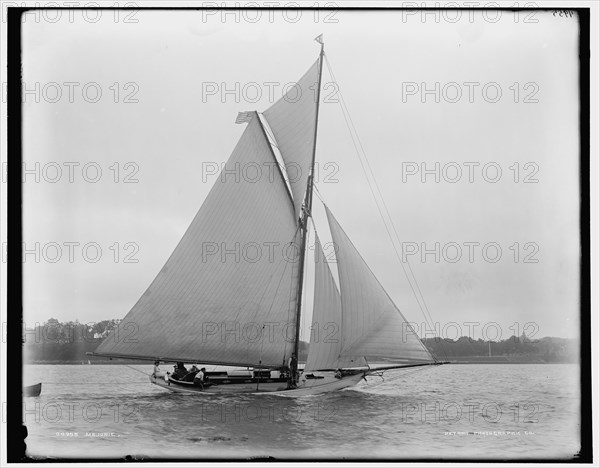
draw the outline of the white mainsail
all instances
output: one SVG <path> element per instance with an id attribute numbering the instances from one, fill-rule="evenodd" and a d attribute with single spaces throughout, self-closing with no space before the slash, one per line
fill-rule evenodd
<path id="1" fill-rule="evenodd" d="M 281 173 L 273 169 L 274 155 L 258 118 L 252 118 L 218 179 L 175 250 L 147 290 L 119 325 L 119 329 L 98 347 L 96 353 L 115 356 L 162 358 L 166 360 L 195 361 L 236 365 L 259 364 L 270 366 L 283 366 L 293 351 L 299 263 L 297 250 L 299 235 L 293 203 Z M 260 176 L 255 176 L 248 168 L 258 168 Z"/>
<path id="2" fill-rule="evenodd" d="M 295 85 L 290 87 L 282 97 L 263 113 L 273 134 L 285 165 L 294 200 L 296 216 L 300 217 L 307 187 L 308 176 L 310 172 L 315 140 L 317 101 L 319 83 L 320 63 L 319 58 Z"/>
<path id="3" fill-rule="evenodd" d="M 340 351 L 340 362 L 357 361 L 365 358 L 369 362 L 384 361 L 392 363 L 409 362 L 430 362 L 434 359 L 388 295 L 360 255 L 329 209 L 325 207 L 335 249 L 339 276 L 342 314 L 341 327 L 343 344 Z"/>

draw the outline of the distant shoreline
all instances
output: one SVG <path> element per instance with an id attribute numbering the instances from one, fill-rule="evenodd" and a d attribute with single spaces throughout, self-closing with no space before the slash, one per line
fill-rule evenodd
<path id="1" fill-rule="evenodd" d="M 577 364 L 577 361 L 552 361 L 516 359 L 505 358 L 505 359 L 492 357 L 487 359 L 475 357 L 465 357 L 463 358 L 448 358 L 447 361 L 451 364 Z M 23 363 L 26 365 L 146 365 L 151 366 L 152 362 L 147 360 L 143 361 L 131 361 L 121 360 L 119 361 L 113 360 L 111 361 L 92 361 L 91 364 L 72 361 L 31 361 Z"/>
<path id="2" fill-rule="evenodd" d="M 23 364 L 30 365 L 87 365 L 128 365 L 141 365 L 143 364 L 151 366 L 153 365 L 153 362 L 149 360 L 142 360 L 138 361 L 134 360 L 114 360 L 108 361 L 92 361 L 88 364 L 87 362 L 83 363 L 80 361 L 27 361 Z"/>
<path id="3" fill-rule="evenodd" d="M 513 336 L 496 341 L 479 339 L 463 336 L 453 339 L 438 337 L 421 338 L 420 340 L 431 356 L 440 361 L 447 361 L 458 364 L 497 364 L 508 363 L 512 364 L 555 363 L 578 363 L 580 358 L 580 345 L 578 340 L 555 337 L 545 337 L 534 340 L 523 332 L 520 336 Z M 52 318 L 42 325 L 38 325 L 24 334 L 24 361 L 29 364 L 53 364 L 72 365 L 93 364 L 120 365 L 152 365 L 154 358 L 129 360 L 115 357 L 111 360 L 106 356 L 93 354 L 101 343 L 117 328 L 120 321 L 116 319 L 106 320 L 90 325 L 73 322 L 62 323 Z M 298 358 L 301 363 L 306 360 L 311 345 L 307 342 L 299 341 Z M 198 349 L 198 354 L 202 356 L 202 351 Z M 135 355 L 145 355 L 141 352 Z M 398 358 L 402 355 L 399 350 Z"/>
<path id="4" fill-rule="evenodd" d="M 577 364 L 577 361 L 554 361 L 532 360 L 486 360 L 466 360 L 447 360 L 451 364 Z"/>

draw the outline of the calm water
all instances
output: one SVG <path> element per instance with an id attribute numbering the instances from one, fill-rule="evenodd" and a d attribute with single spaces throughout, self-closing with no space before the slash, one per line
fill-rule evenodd
<path id="1" fill-rule="evenodd" d="M 145 375 L 152 371 L 151 365 L 32 365 L 24 368 L 25 384 L 44 382 L 41 397 L 26 399 L 24 403 L 25 418 L 29 433 L 27 440 L 28 454 L 34 457 L 120 458 L 129 455 L 139 458 L 195 458 L 271 456 L 277 458 L 503 458 L 571 458 L 579 449 L 579 371 L 577 365 L 562 364 L 546 365 L 483 365 L 450 365 L 424 369 L 387 372 L 383 383 L 377 376 L 351 390 L 311 397 L 289 398 L 270 395 L 222 396 L 175 394 L 151 385 Z"/>

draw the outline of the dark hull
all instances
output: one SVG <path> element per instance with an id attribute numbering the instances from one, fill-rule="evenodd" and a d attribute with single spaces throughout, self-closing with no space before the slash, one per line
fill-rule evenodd
<path id="1" fill-rule="evenodd" d="M 40 383 L 33 385 L 29 386 L 25 386 L 23 389 L 23 396 L 26 397 L 36 397 L 40 395 L 42 387 L 42 383 Z"/>
<path id="2" fill-rule="evenodd" d="M 283 390 L 287 388 L 287 378 L 266 378 L 226 376 L 222 377 L 212 378 L 201 383 L 197 381 L 193 382 L 179 380 L 171 376 L 167 382 L 167 386 L 184 389 L 190 391 L 207 392 L 212 392 L 218 389 L 218 392 L 247 393 L 265 391 Z"/>
<path id="3" fill-rule="evenodd" d="M 336 378 L 333 372 L 327 372 L 316 378 L 300 378 L 297 388 L 292 389 L 288 388 L 286 379 L 261 379 L 260 383 L 257 379 L 227 379 L 227 382 L 205 386 L 195 385 L 190 382 L 183 382 L 168 378 L 150 376 L 150 381 L 154 384 L 174 392 L 195 393 L 206 393 L 210 394 L 217 393 L 272 393 L 289 396 L 305 396 L 336 391 L 356 385 L 366 373 L 362 372 L 346 376 L 341 379 Z"/>

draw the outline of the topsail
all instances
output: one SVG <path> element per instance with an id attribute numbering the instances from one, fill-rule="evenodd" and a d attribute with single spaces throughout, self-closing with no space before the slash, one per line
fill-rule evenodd
<path id="1" fill-rule="evenodd" d="M 304 201 L 314 148 L 316 123 L 317 100 L 319 81 L 320 58 L 310 68 L 296 84 L 290 87 L 286 94 L 282 97 L 263 113 L 275 138 L 277 147 L 281 153 L 291 187 L 297 217 L 300 217 L 302 205 Z"/>

